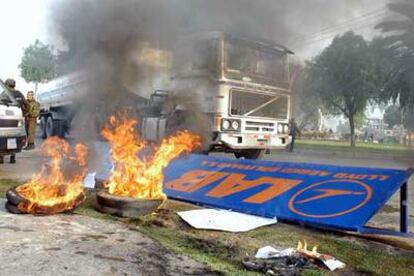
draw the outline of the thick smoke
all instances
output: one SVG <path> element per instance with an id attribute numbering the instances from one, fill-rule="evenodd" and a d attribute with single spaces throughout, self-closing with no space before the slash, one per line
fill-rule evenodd
<path id="1" fill-rule="evenodd" d="M 98 134 L 97 130 L 108 115 L 121 108 L 132 103 L 130 94 L 130 90 L 139 95 L 149 95 L 155 83 L 161 89 L 164 84 L 162 80 L 169 80 L 164 75 L 151 72 L 137 62 L 137 53 L 143 44 L 171 51 L 181 35 L 204 31 L 224 31 L 248 37 L 270 39 L 283 44 L 289 44 L 289 40 L 293 37 L 306 34 L 309 27 L 333 23 L 339 11 L 351 13 L 354 5 L 371 1 L 346 0 L 338 1 L 321 0 L 311 1 L 305 0 L 287 1 L 265 0 L 107 0 L 61 0 L 54 3 L 52 23 L 58 35 L 66 44 L 69 51 L 70 63 L 75 65 L 72 70 L 93 76 L 93 81 L 84 92 L 83 107 L 74 120 L 75 130 L 91 139 L 95 139 Z M 197 106 L 197 100 L 188 93 L 186 102 L 192 102 L 191 106 Z"/>

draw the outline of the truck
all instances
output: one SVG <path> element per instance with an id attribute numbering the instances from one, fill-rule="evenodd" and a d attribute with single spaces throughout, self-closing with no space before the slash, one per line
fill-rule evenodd
<path id="1" fill-rule="evenodd" d="M 146 140 L 157 141 L 177 130 L 184 129 L 200 133 L 204 137 L 201 153 L 215 152 L 233 153 L 237 158 L 257 159 L 267 150 L 286 148 L 290 143 L 289 128 L 292 106 L 292 85 L 293 79 L 289 70 L 289 57 L 294 53 L 282 45 L 270 41 L 239 37 L 223 32 L 208 32 L 189 35 L 180 39 L 172 54 L 172 64 L 170 68 L 170 88 L 157 90 L 151 94 L 144 107 L 137 108 L 137 115 L 141 121 L 140 128 L 141 134 Z M 62 80 L 60 85 L 39 94 L 38 99 L 41 104 L 41 128 L 44 137 L 56 134 L 61 135 L 65 130 L 70 128 L 70 122 L 76 112 L 69 100 L 76 98 L 76 93 L 82 93 L 79 79 L 74 80 L 69 77 Z M 156 50 L 157 56 L 160 56 L 160 50 Z M 164 74 L 166 65 L 163 65 Z"/>
<path id="2" fill-rule="evenodd" d="M 21 151 L 26 142 L 26 133 L 24 125 L 24 118 L 21 110 L 11 91 L 8 89 L 2 80 L 0 80 L 0 163 L 4 163 L 4 156 L 10 156 L 10 163 L 15 163 L 15 154 Z"/>

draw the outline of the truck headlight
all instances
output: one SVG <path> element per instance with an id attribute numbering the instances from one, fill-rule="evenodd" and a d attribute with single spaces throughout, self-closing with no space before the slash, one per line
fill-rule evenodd
<path id="1" fill-rule="evenodd" d="M 238 130 L 240 126 L 240 125 L 239 121 L 235 120 L 233 121 L 232 121 L 231 125 L 234 130 Z"/>
<path id="2" fill-rule="evenodd" d="M 241 124 L 240 120 L 234 119 L 222 119 L 221 124 L 221 130 L 224 131 L 239 131 L 241 126 Z"/>
<path id="3" fill-rule="evenodd" d="M 286 135 L 289 131 L 289 127 L 286 123 L 284 126 L 284 133 L 286 133 Z"/>
<path id="4" fill-rule="evenodd" d="M 222 128 L 223 130 L 227 130 L 229 129 L 231 124 L 229 120 L 224 119 L 222 122 Z"/>
<path id="5" fill-rule="evenodd" d="M 18 127 L 22 127 L 24 125 L 23 120 L 18 120 Z"/>

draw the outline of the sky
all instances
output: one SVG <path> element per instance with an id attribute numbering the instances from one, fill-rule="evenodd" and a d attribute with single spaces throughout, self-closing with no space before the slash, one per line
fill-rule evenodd
<path id="1" fill-rule="evenodd" d="M 34 84 L 27 84 L 20 76 L 18 67 L 23 53 L 23 48 L 31 44 L 37 39 L 45 43 L 57 45 L 56 40 L 53 34 L 50 17 L 50 4 L 59 0 L 1 0 L 3 14 L 0 17 L 0 32 L 3 36 L 2 42 L 0 48 L 0 58 L 1 62 L 0 71 L 0 78 L 4 80 L 9 77 L 16 79 L 18 89 L 25 93 L 26 91 L 34 89 Z M 301 32 L 303 25 L 312 23 L 300 21 L 302 11 L 296 10 L 292 10 L 290 15 L 292 19 L 291 23 L 294 30 L 299 30 L 291 38 L 288 47 L 295 51 L 299 59 L 307 59 L 320 53 L 324 47 L 328 46 L 334 36 L 350 29 L 369 38 L 378 33 L 373 30 L 373 26 L 381 19 L 386 10 L 385 4 L 389 0 L 360 0 L 359 4 L 348 5 L 346 0 L 325 0 L 328 1 L 337 1 L 338 5 L 337 13 L 334 17 L 334 21 L 325 22 L 315 18 L 315 22 L 310 31 L 308 27 L 305 33 Z M 321 10 L 321 14 L 325 11 Z"/>

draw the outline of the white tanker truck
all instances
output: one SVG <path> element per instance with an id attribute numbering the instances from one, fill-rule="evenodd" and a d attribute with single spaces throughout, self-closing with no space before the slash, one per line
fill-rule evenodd
<path id="1" fill-rule="evenodd" d="M 142 136 L 149 140 L 156 141 L 177 128 L 200 129 L 200 125 L 209 135 L 204 144 L 203 152 L 218 151 L 234 153 L 237 158 L 257 159 L 267 149 L 284 149 L 291 141 L 288 124 L 291 113 L 291 92 L 292 82 L 289 70 L 288 57 L 293 53 L 281 45 L 268 41 L 246 39 L 219 32 L 210 32 L 187 36 L 181 39 L 172 56 L 171 81 L 174 85 L 172 91 L 161 90 L 155 91 L 145 103 L 146 107 L 137 108 L 137 113 L 141 120 L 140 128 Z M 37 95 L 41 106 L 41 131 L 43 137 L 55 135 L 63 136 L 68 129 L 80 103 L 75 100 L 80 99 L 84 88 L 82 84 L 86 80 L 79 74 L 73 74 L 53 81 Z M 190 105 L 170 104 L 183 95 L 198 99 L 196 108 Z M 203 118 L 202 124 L 198 119 Z"/>

